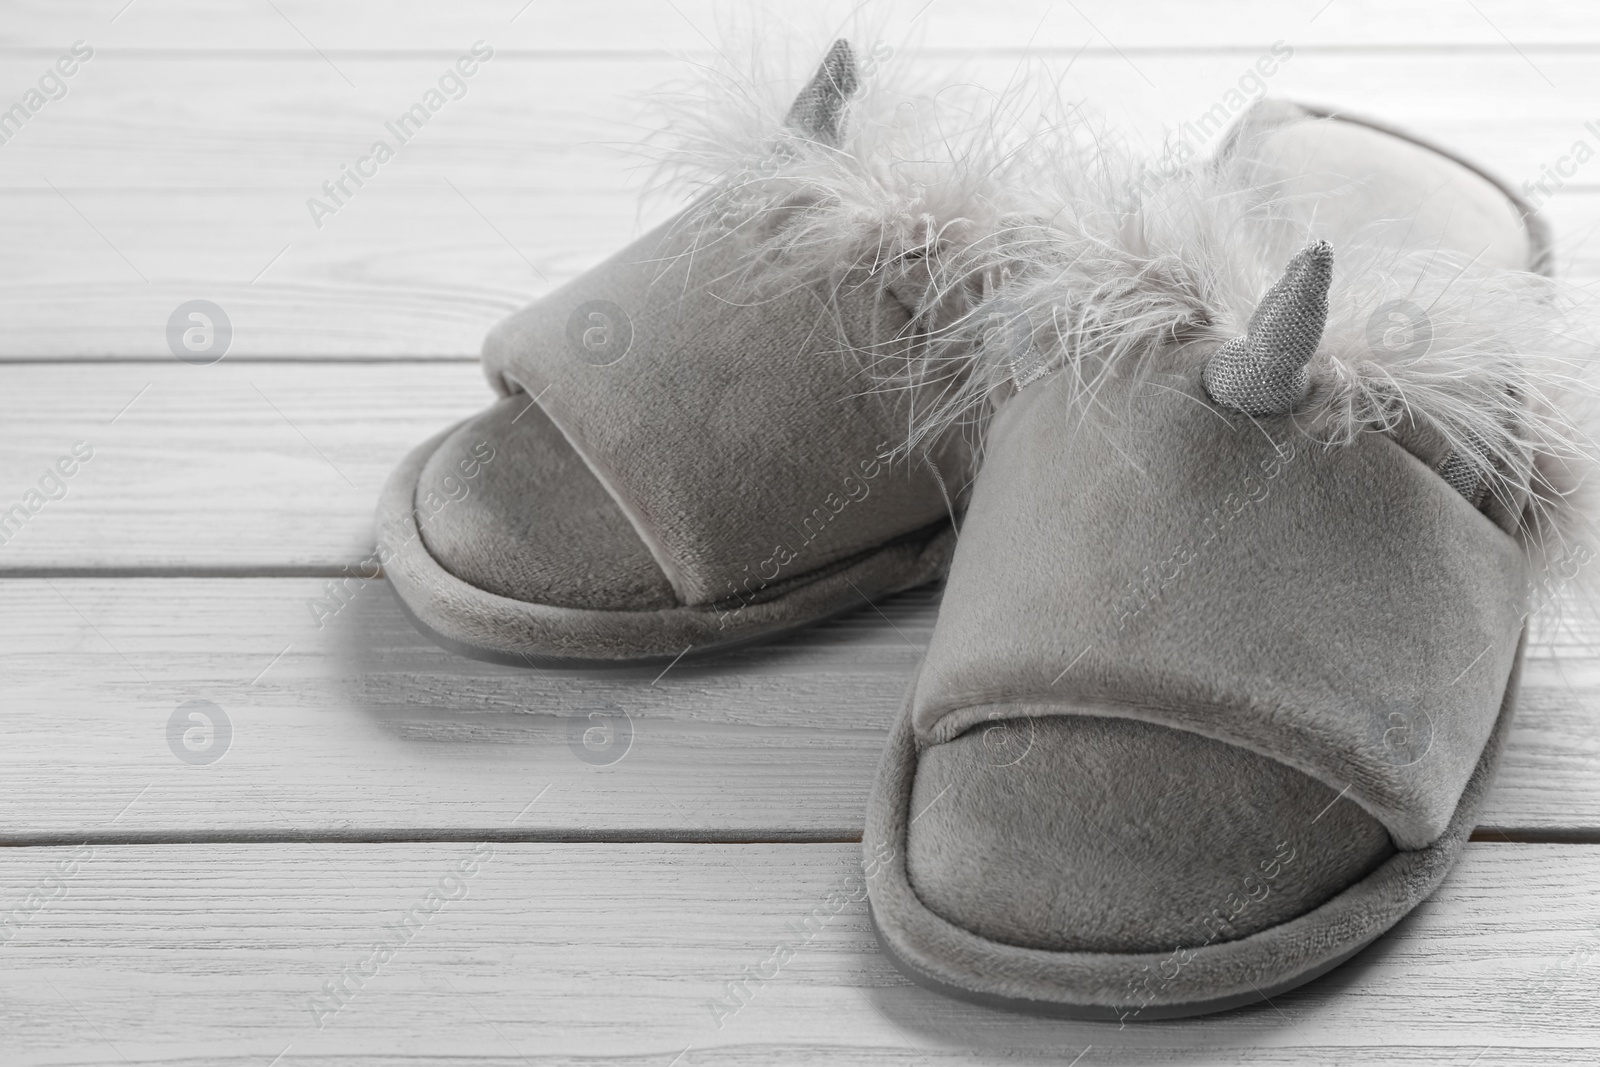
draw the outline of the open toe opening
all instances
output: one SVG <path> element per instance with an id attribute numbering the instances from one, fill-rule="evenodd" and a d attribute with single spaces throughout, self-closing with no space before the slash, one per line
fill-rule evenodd
<path id="1" fill-rule="evenodd" d="M 520 393 L 500 400 L 453 431 L 426 461 L 415 489 L 421 536 L 430 554 L 452 575 L 489 593 L 529 603 L 597 610 L 647 611 L 673 607 L 678 603 L 670 583 L 622 509 L 543 410 Z"/>
<path id="2" fill-rule="evenodd" d="M 909 807 L 906 864 L 910 884 L 928 910 L 956 925 L 1002 944 L 1056 951 L 1153 952 L 1238 940 L 1305 914 L 1364 877 L 1395 852 L 1390 836 L 1377 820 L 1338 791 L 1273 759 L 1199 735 L 1133 720 L 1067 714 L 988 723 L 920 753 Z"/>

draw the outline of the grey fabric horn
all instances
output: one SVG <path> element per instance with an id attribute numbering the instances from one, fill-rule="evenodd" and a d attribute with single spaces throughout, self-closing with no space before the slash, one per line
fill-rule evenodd
<path id="1" fill-rule="evenodd" d="M 786 117 L 786 124 L 807 138 L 830 147 L 838 147 L 842 130 L 844 104 L 857 90 L 859 82 L 853 50 L 847 40 L 839 39 L 833 43 L 813 78 L 797 96 Z"/>
<path id="2" fill-rule="evenodd" d="M 1320 341 L 1327 316 L 1333 252 L 1330 243 L 1319 240 L 1307 246 L 1290 261 L 1284 275 L 1267 291 L 1248 323 L 1245 335 L 1225 342 L 1209 359 L 1202 374 L 1206 392 L 1219 404 L 1252 416 L 1287 415 L 1309 390 L 1310 378 L 1306 368 Z"/>

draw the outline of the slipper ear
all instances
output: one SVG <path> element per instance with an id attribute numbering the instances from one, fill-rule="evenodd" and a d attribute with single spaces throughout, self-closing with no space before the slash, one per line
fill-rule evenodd
<path id="1" fill-rule="evenodd" d="M 1331 283 L 1332 247 L 1324 240 L 1308 245 L 1290 261 L 1284 275 L 1267 291 L 1248 323 L 1245 335 L 1225 342 L 1208 360 L 1202 376 L 1207 393 L 1219 404 L 1252 416 L 1287 415 L 1305 395 L 1311 382 L 1306 367 L 1319 345 L 1328 314 L 1328 293 Z"/>
<path id="2" fill-rule="evenodd" d="M 844 103 L 857 91 L 859 80 L 853 51 L 847 40 L 839 39 L 832 45 L 812 79 L 797 96 L 786 117 L 786 124 L 805 138 L 830 147 L 837 147 L 842 133 Z"/>

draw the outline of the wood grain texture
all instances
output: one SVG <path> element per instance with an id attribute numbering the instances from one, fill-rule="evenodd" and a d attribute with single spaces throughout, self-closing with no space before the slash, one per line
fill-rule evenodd
<path id="1" fill-rule="evenodd" d="M 470 206 L 441 178 L 430 189 L 374 189 L 320 234 L 305 224 L 304 187 L 286 194 L 219 191 L 63 189 L 86 216 L 100 221 L 150 281 L 146 283 L 51 190 L 0 192 L 0 205 L 12 213 L 0 218 L 0 311 L 9 325 L 0 338 L 0 361 L 173 359 L 165 328 L 178 305 L 201 298 L 222 306 L 234 329 L 229 357 L 257 359 L 476 359 L 487 331 L 505 316 L 592 266 L 671 214 L 668 204 L 641 205 L 629 190 L 615 189 L 557 190 L 538 195 L 470 186 Z M 1600 190 L 1567 188 L 1542 209 L 1554 232 L 1557 273 L 1566 280 L 1591 290 L 1600 274 Z M 1544 150 L 1552 162 L 1565 150 L 1558 145 Z"/>
<path id="2" fill-rule="evenodd" d="M 318 580 L 108 580 L 0 581 L 0 619 L 17 627 L 20 643 L 0 642 L 0 668 L 12 696 L 0 706 L 6 838 L 13 841 L 83 831 L 190 837 L 399 834 L 459 836 L 465 829 L 503 827 L 541 788 L 553 786 L 530 833 L 709 833 L 738 837 L 856 836 L 886 727 L 898 707 L 934 620 L 931 595 L 922 593 L 885 606 L 890 621 L 871 609 L 765 647 L 663 669 L 575 672 L 519 670 L 460 658 L 433 646 L 410 626 L 381 580 L 352 590 L 349 604 L 320 629 L 309 603 L 325 595 Z M 183 763 L 169 746 L 168 719 L 191 699 L 221 706 L 233 727 L 225 757 L 205 767 Z M 583 736 L 595 714 L 623 715 L 632 743 L 603 749 L 587 762 Z"/>
<path id="3" fill-rule="evenodd" d="M 860 862 L 854 845 L 489 845 L 459 845 L 95 847 L 15 850 L 0 852 L 0 901 L 13 908 L 38 887 L 56 895 L 20 922 L 0 952 L 0 1014 L 8 1064 L 269 1064 L 389 1063 L 886 1064 L 1121 1064 L 1582 1064 L 1600 1055 L 1600 1016 L 1596 1016 L 1600 848 L 1473 845 L 1438 894 L 1386 937 L 1328 977 L 1260 1006 L 1196 1020 L 1118 1025 L 1039 1020 L 955 1003 L 908 984 L 877 951 L 863 902 L 827 904 L 859 893 Z M 713 1012 L 731 982 L 760 967 L 781 941 L 795 954 L 736 1011 Z M 358 966 L 369 974 L 336 1014 L 320 1015 L 313 997 Z M 392 926 L 414 907 L 435 908 L 386 959 L 371 966 L 374 944 L 402 942 Z M 818 908 L 811 937 L 794 931 Z"/>
<path id="4" fill-rule="evenodd" d="M 65 498 L 46 504 L 0 548 L 0 568 L 103 566 L 227 567 L 265 574 L 286 566 L 336 568 L 367 558 L 372 548 L 372 517 L 380 487 L 406 451 L 441 429 L 487 405 L 494 397 L 477 366 L 469 362 L 397 364 L 387 366 L 223 363 L 203 368 L 185 365 L 170 357 L 155 364 L 66 366 L 33 364 L 0 368 L 0 511 L 20 500 L 76 441 L 88 442 L 95 454 L 70 481 Z"/>
<path id="5" fill-rule="evenodd" d="M 461 658 L 434 647 L 402 617 L 385 582 L 354 583 L 347 606 L 320 627 L 310 604 L 325 597 L 324 583 L 309 579 L 65 579 L 0 581 L 0 673 L 8 682 L 0 713 L 0 781 L 6 782 L 0 839 L 14 843 L 96 835 L 108 839 L 458 837 L 500 830 L 542 788 L 551 790 L 519 832 L 563 839 L 601 836 L 838 839 L 858 835 L 880 750 L 931 633 L 937 605 L 932 591 L 909 594 L 766 646 L 660 669 L 576 672 L 520 670 Z M 1517 720 L 1483 824 L 1512 832 L 1600 832 L 1600 726 L 1594 713 L 1600 655 L 1571 642 L 1534 653 L 1527 666 Z M 208 766 L 184 763 L 169 745 L 168 723 L 182 706 L 198 699 L 220 707 L 232 725 L 224 756 Z M 583 731 L 613 721 L 632 741 L 607 748 L 603 732 L 584 748 Z"/>
<path id="6" fill-rule="evenodd" d="M 691 24 L 666 7 L 634 22 L 585 7 L 552 12 L 540 3 L 507 29 L 496 57 L 333 217 L 314 220 L 306 202 L 386 133 L 385 125 L 433 85 L 443 66 L 506 14 L 493 6 L 415 10 L 416 24 L 374 8 L 284 11 L 313 39 L 374 42 L 334 58 L 309 47 L 271 7 L 133 9 L 109 28 L 148 43 L 122 50 L 107 44 L 74 78 L 66 98 L 49 104 L 0 150 L 0 358 L 165 356 L 165 322 L 180 302 L 201 297 L 221 304 L 234 322 L 236 356 L 470 356 L 496 318 L 587 268 L 677 208 L 681 197 L 639 198 L 651 155 L 635 147 L 664 123 L 654 92 L 693 79 L 695 61 L 649 49 L 630 56 L 574 42 L 629 39 L 635 25 Z M 1163 7 L 1120 30 L 1109 10 L 1081 21 L 1036 59 L 1119 136 L 1146 151 L 1220 102 L 1265 45 L 1278 37 L 1302 49 L 1268 80 L 1270 93 L 1376 114 L 1467 154 L 1517 184 L 1539 176 L 1582 139 L 1600 147 L 1586 102 L 1600 93 L 1599 45 L 1555 15 L 1528 28 L 1562 47 L 1517 51 L 1467 5 L 1445 21 L 1497 46 L 1475 53 L 1311 48 L 1294 31 L 1317 32 L 1324 19 L 1365 17 L 1374 28 L 1412 23 L 1337 3 L 1307 26 L 1302 11 L 1269 16 L 1251 5 Z M 1600 172 L 1580 167 L 1551 205 L 1563 271 L 1586 283 L 1600 272 L 1591 237 L 1600 221 Z M 1002 89 L 1036 60 L 974 44 L 902 50 L 889 60 L 920 76 Z M 1212 44 L 1147 55 L 1104 43 L 1142 39 L 1134 28 Z M 982 42 L 951 9 L 926 16 L 930 40 Z M 1015 6 L 995 23 L 1014 42 L 1054 24 Z M 39 21 L 75 17 L 31 7 L 17 39 L 52 39 Z M 430 50 L 407 51 L 394 35 L 412 34 Z M 14 61 L 25 72 L 50 58 L 26 53 Z M 556 46 L 518 49 L 518 34 Z M 243 57 L 228 50 L 248 39 L 259 52 Z M 155 47 L 160 40 L 191 42 L 177 51 Z M 1217 39 L 1264 42 L 1223 49 Z"/>
<path id="7" fill-rule="evenodd" d="M 318 625 L 328 578 L 368 556 L 377 489 L 407 448 L 490 399 L 473 359 L 492 322 L 597 262 L 677 208 L 674 197 L 643 197 L 638 141 L 662 124 L 648 94 L 710 60 L 719 25 L 753 20 L 747 7 L 713 0 L 403 1 L 32 0 L 0 13 L 0 109 L 10 105 L 76 39 L 98 53 L 0 154 L 0 510 L 16 502 L 80 439 L 95 457 L 0 550 L 0 845 L 0 884 L 0 1058 L 9 1064 L 767 1064 L 1593 1064 L 1600 1056 L 1599 905 L 1600 829 L 1600 627 L 1581 620 L 1532 652 L 1513 733 L 1478 838 L 1438 895 L 1350 965 L 1271 1004 L 1201 1020 L 1117 1027 L 1031 1020 L 962 1005 L 911 987 L 878 953 L 862 903 L 852 902 L 722 1026 L 712 1005 L 859 870 L 853 844 L 885 733 L 931 633 L 938 596 L 925 589 L 761 648 L 657 671 L 535 673 L 445 654 L 408 625 L 382 580 L 348 583 L 345 604 Z M 908 69 L 997 88 L 1037 63 L 1140 149 L 1210 109 L 1274 40 L 1294 48 L 1269 91 L 1374 114 L 1438 140 L 1520 185 L 1583 141 L 1600 147 L 1600 18 L 1582 4 L 1187 1 L 913 1 L 870 8 L 855 38 L 892 40 Z M 494 61 L 335 216 L 316 227 L 305 203 L 477 39 L 496 48 Z M 452 900 L 319 1029 L 314 996 L 370 955 L 373 943 L 488 838 L 496 843 Z M 1590 162 L 1547 204 L 1563 275 L 1585 287 L 1600 279 L 1600 162 Z M 171 358 L 165 324 L 178 304 L 198 297 L 222 304 L 236 329 L 228 360 L 207 368 Z M 769 42 L 794 50 L 797 73 L 855 3 L 763 3 Z M 170 727 L 197 700 L 227 716 L 207 764 Z M 1508 844 L 1519 833 L 1570 843 Z"/>
<path id="8" fill-rule="evenodd" d="M 592 0 L 581 4 L 488 0 L 442 4 L 353 0 L 332 6 L 311 0 L 276 0 L 273 5 L 176 0 L 124 8 L 126 0 L 37 0 L 14 4 L 0 33 L 0 49 L 38 52 L 96 31 L 114 47 L 167 53 L 221 49 L 271 53 L 379 51 L 437 51 L 442 40 L 501 29 L 515 46 L 545 54 L 706 52 L 718 27 L 750 9 L 766 12 L 779 28 L 826 29 L 841 26 L 860 5 L 849 0 L 817 0 L 802 7 L 779 0 L 750 0 L 736 7 L 707 0 Z M 1480 47 L 1505 52 L 1509 39 L 1525 50 L 1558 49 L 1600 43 L 1596 25 L 1581 5 L 1529 5 L 1510 0 L 1477 0 L 1472 4 L 1398 4 L 1375 0 L 1276 2 L 1272 0 L 1225 0 L 1199 5 L 1177 0 L 1148 0 L 1134 5 L 1113 0 L 1082 0 L 1059 8 L 1023 0 L 995 0 L 979 9 L 961 0 L 911 0 L 873 6 L 863 23 L 911 21 L 929 47 L 954 50 L 1098 49 L 1214 51 L 1254 46 L 1295 31 L 1311 46 L 1364 50 Z"/>

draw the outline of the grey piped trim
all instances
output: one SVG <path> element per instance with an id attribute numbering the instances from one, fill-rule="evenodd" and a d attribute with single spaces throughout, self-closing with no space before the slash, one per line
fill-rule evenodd
<path id="1" fill-rule="evenodd" d="M 912 730 L 909 698 L 891 734 L 874 786 L 862 843 L 869 870 L 869 897 L 875 930 L 886 954 L 910 979 L 943 993 L 992 1007 L 1066 1018 L 1135 1021 L 1185 1017 L 1225 1010 L 1262 1000 L 1321 976 L 1371 943 L 1432 894 L 1453 866 L 1475 826 L 1514 713 L 1527 634 L 1524 629 L 1495 726 L 1443 835 L 1421 850 L 1399 852 L 1361 880 L 1318 907 L 1290 921 L 1236 941 L 1159 953 L 1058 952 L 1025 948 L 990 940 L 941 918 L 924 905 L 909 882 L 906 865 L 910 799 L 920 753 Z M 1149 999 L 1129 1004 L 1129 989 L 1144 987 Z"/>

